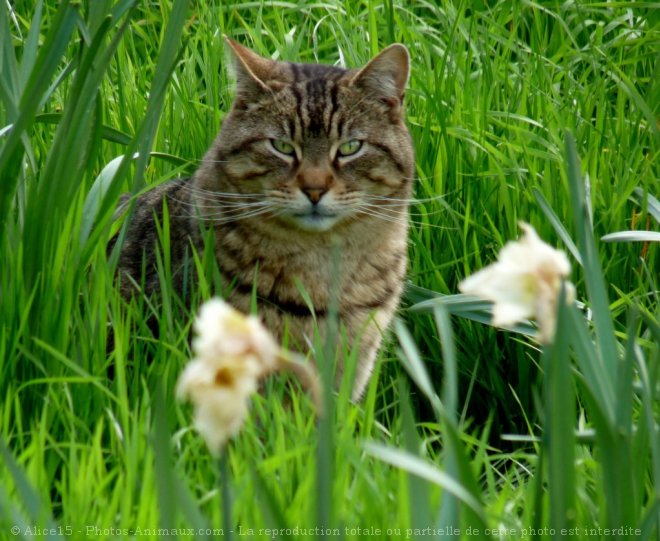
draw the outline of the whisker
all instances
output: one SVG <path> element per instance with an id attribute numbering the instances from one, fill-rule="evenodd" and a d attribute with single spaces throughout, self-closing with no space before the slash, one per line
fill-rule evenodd
<path id="1" fill-rule="evenodd" d="M 230 209 L 239 208 L 250 208 L 264 206 L 268 206 L 267 202 L 262 201 L 248 202 L 250 201 L 242 202 L 226 202 L 220 201 L 204 200 L 193 202 L 182 200 L 174 199 L 183 206 L 194 208 L 206 209 L 209 208 L 225 208 Z"/>
<path id="2" fill-rule="evenodd" d="M 386 221 L 392 223 L 399 224 L 403 224 L 408 223 L 419 226 L 435 228 L 442 229 L 448 229 L 445 227 L 440 225 L 427 223 L 416 220 L 407 220 L 402 216 L 397 218 L 392 216 L 382 214 L 382 213 L 371 210 L 356 209 L 358 213 L 369 216 Z"/>
<path id="3" fill-rule="evenodd" d="M 196 216 L 198 215 L 202 218 L 206 217 L 221 216 L 233 217 L 235 216 L 246 215 L 258 212 L 270 210 L 268 206 L 263 206 L 256 208 L 243 208 L 223 209 L 222 207 L 218 207 L 214 212 L 207 212 L 202 214 L 191 212 L 190 213 L 191 216 Z"/>
<path id="4" fill-rule="evenodd" d="M 430 216 L 436 214 L 441 214 L 446 212 L 446 209 L 437 209 L 425 212 L 417 212 L 408 210 L 407 208 L 399 209 L 394 208 L 394 205 L 377 205 L 369 203 L 363 203 L 360 205 L 370 209 L 377 210 L 384 210 L 388 212 L 395 212 L 403 215 L 418 216 Z"/>
<path id="5" fill-rule="evenodd" d="M 375 201 L 383 200 L 388 202 L 407 203 L 411 204 L 443 200 L 446 196 L 446 194 L 424 198 L 395 198 L 387 196 L 372 195 L 368 194 L 363 194 L 364 199 Z"/>
<path id="6" fill-rule="evenodd" d="M 207 158 L 203 158 L 201 159 L 197 159 L 187 160 L 193 163 L 196 163 L 200 165 L 203 163 L 229 163 L 229 160 L 214 160 Z"/>
<path id="7" fill-rule="evenodd" d="M 263 199 L 263 194 L 233 194 L 209 191 L 191 191 L 190 193 L 195 196 L 212 198 L 217 199 L 239 200 L 248 199 L 253 199 L 251 200 L 259 199 Z"/>
<path id="8" fill-rule="evenodd" d="M 236 215 L 228 215 L 225 213 L 220 213 L 216 215 L 196 215 L 190 214 L 177 216 L 180 217 L 189 217 L 194 216 L 199 220 L 205 222 L 211 222 L 215 224 L 222 224 L 256 217 L 261 215 L 265 215 L 273 211 L 269 207 L 264 209 L 259 209 Z"/>
<path id="9" fill-rule="evenodd" d="M 384 215 L 380 213 L 368 210 L 358 209 L 355 211 L 360 214 L 376 218 L 388 222 L 402 225 L 407 223 L 407 220 L 400 217 L 398 218 Z"/>
<path id="10" fill-rule="evenodd" d="M 187 183 L 181 187 L 181 189 L 189 192 L 194 193 L 206 194 L 219 197 L 236 198 L 258 198 L 263 197 L 263 194 L 257 193 L 247 193 L 225 192 L 214 190 L 210 190 L 206 189 L 196 186 L 191 183 Z"/>

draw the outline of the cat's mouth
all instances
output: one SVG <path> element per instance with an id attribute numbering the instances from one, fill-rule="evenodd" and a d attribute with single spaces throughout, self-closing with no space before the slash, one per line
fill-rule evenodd
<path id="1" fill-rule="evenodd" d="M 308 231 L 317 231 L 319 232 L 326 231 L 336 224 L 340 217 L 339 214 L 330 212 L 316 208 L 312 208 L 303 212 L 292 213 L 290 216 L 292 222 L 301 229 Z"/>

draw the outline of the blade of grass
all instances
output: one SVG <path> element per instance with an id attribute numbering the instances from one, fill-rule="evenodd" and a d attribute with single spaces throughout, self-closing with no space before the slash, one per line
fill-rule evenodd
<path id="1" fill-rule="evenodd" d="M 413 474 L 409 473 L 407 481 L 409 497 L 408 501 L 411 524 L 411 528 L 422 530 L 431 524 L 431 511 L 429 505 L 429 492 L 426 481 Z M 409 393 L 409 389 L 406 381 L 401 376 L 399 379 L 399 389 L 402 427 L 406 450 L 412 455 L 418 455 L 422 445 L 415 427 L 415 423 L 412 410 L 408 399 Z"/>
<path id="2" fill-rule="evenodd" d="M 332 252 L 331 263 L 333 267 L 331 274 L 332 280 L 329 285 L 330 297 L 324 340 L 322 344 L 317 339 L 317 356 L 316 360 L 320 375 L 323 395 L 323 413 L 318 422 L 318 440 L 316 452 L 316 517 L 320 530 L 317 539 L 327 539 L 333 516 L 334 502 L 332 495 L 334 472 L 334 458 L 335 440 L 333 430 L 333 420 L 335 416 L 335 404 L 333 384 L 333 360 L 337 351 L 337 345 L 339 341 L 339 283 L 341 259 L 340 245 L 336 242 L 331 247 Z"/>
<path id="3" fill-rule="evenodd" d="M 163 106 L 165 91 L 176 62 L 181 50 L 181 36 L 188 7 L 189 0 L 175 0 L 163 37 L 150 91 L 148 104 L 144 119 L 131 145 L 128 146 L 125 156 L 116 174 L 116 178 L 125 178 L 129 169 L 131 157 L 138 152 L 132 191 L 132 195 L 138 194 L 144 185 L 144 172 L 156 133 L 159 117 Z M 120 183 L 112 182 L 108 195 L 98 214 L 103 217 L 99 221 L 99 228 L 104 228 L 113 210 L 113 202 L 119 198 Z M 119 254 L 129 227 L 136 203 L 133 199 L 128 210 L 128 216 L 123 225 L 111 255 L 111 268 L 115 267 L 119 258 Z"/>
<path id="4" fill-rule="evenodd" d="M 604 242 L 660 242 L 660 232 L 646 231 L 621 231 L 613 233 L 605 235 L 600 239 Z"/>
<path id="5" fill-rule="evenodd" d="M 633 198 L 630 198 L 639 205 L 641 202 L 646 201 L 647 203 L 648 211 L 659 224 L 660 222 L 660 201 L 650 193 L 645 192 L 639 187 L 634 188 L 634 192 L 640 199 L 638 201 Z"/>
<path id="6" fill-rule="evenodd" d="M 617 346 L 614 336 L 614 329 L 610 315 L 609 307 L 602 270 L 600 265 L 592 231 L 590 225 L 589 213 L 584 184 L 580 171 L 576 145 L 573 135 L 568 130 L 565 134 L 565 148 L 567 164 L 567 172 L 571 196 L 571 206 L 578 240 L 578 244 L 584 267 L 584 275 L 588 295 L 592 308 L 601 367 L 612 388 L 616 379 L 617 362 Z"/>
<path id="7" fill-rule="evenodd" d="M 364 445 L 365 451 L 372 456 L 415 475 L 439 486 L 457 498 L 477 515 L 484 525 L 488 523 L 480 502 L 473 497 L 468 490 L 452 477 L 443 471 L 417 457 L 403 450 L 367 441 Z"/>
<path id="8" fill-rule="evenodd" d="M 0 239 L 4 238 L 4 233 L 11 203 L 19 177 L 18 172 L 23 152 L 19 146 L 22 137 L 32 124 L 38 111 L 38 106 L 52 76 L 55 72 L 65 51 L 74 28 L 79 18 L 76 6 L 72 6 L 68 0 L 63 0 L 59 5 L 55 18 L 40 50 L 20 100 L 19 107 L 19 114 L 0 152 L 0 180 L 3 188 L 0 192 Z M 4 40 L 11 40 L 11 32 L 2 32 Z M 3 1 L 0 6 L 0 11 L 6 16 L 6 5 Z"/>
<path id="9" fill-rule="evenodd" d="M 446 439 L 447 457 L 444 466 L 448 473 L 470 494 L 474 501 L 478 503 L 480 511 L 476 512 L 470 506 L 466 517 L 470 526 L 476 525 L 478 530 L 483 534 L 487 523 L 482 519 L 485 514 L 480 498 L 480 492 L 471 469 L 460 438 L 460 433 L 455 422 L 457 411 L 453 411 L 453 418 L 446 412 L 446 407 L 437 395 L 434 389 L 427 371 L 421 360 L 418 349 L 405 325 L 399 320 L 395 320 L 395 330 L 403 350 L 399 355 L 402 364 L 418 387 L 424 394 L 431 404 L 438 420 L 443 426 L 443 432 Z M 456 500 L 452 499 L 457 496 L 451 491 L 449 499 L 445 498 L 440 513 L 440 528 L 446 528 L 459 524 L 459 509 L 455 506 Z M 443 340 L 453 341 L 452 333 L 448 327 L 448 323 L 441 314 L 438 325 L 441 330 Z M 453 354 L 453 346 L 443 345 L 444 349 L 449 352 L 450 359 Z M 445 385 L 455 385 L 454 381 Z M 454 399 L 450 393 L 450 399 Z"/>
<path id="10" fill-rule="evenodd" d="M 63 539 L 58 533 L 59 530 L 50 514 L 43 505 L 37 493 L 30 483 L 27 477 L 16 462 L 12 454 L 5 444 L 4 440 L 0 435 L 0 455 L 5 466 L 9 471 L 22 501 L 33 525 L 45 525 L 48 530 L 46 534 L 46 539 Z"/>
<path id="11" fill-rule="evenodd" d="M 81 147 L 79 140 L 99 143 L 100 135 L 98 131 L 94 134 L 94 115 L 90 114 L 98 100 L 98 90 L 107 68 L 131 20 L 129 15 L 125 19 L 106 47 L 107 35 L 115 23 L 110 16 L 106 17 L 97 29 L 89 46 L 84 48 L 64 115 L 57 128 L 51 151 L 41 174 L 50 181 L 38 183 L 36 190 L 29 199 L 26 213 L 37 216 L 48 215 L 52 231 L 60 232 L 60 222 L 68 211 L 76 193 L 81 189 L 80 179 L 89 165 L 89 160 L 95 158 L 86 144 Z M 48 257 L 49 238 L 44 238 L 41 222 L 26 222 L 24 233 L 25 243 L 36 248 L 30 251 L 31 258 L 26 262 L 26 279 L 30 284 Z"/>
<path id="12" fill-rule="evenodd" d="M 176 521 L 176 504 L 175 499 L 178 492 L 172 466 L 172 460 L 170 446 L 170 432 L 166 415 L 164 391 L 161 384 L 156 389 L 154 404 L 154 422 L 151 435 L 155 464 L 155 475 L 158 491 L 159 528 L 168 533 L 160 538 L 173 539 L 179 537 L 172 534 Z"/>
<path id="13" fill-rule="evenodd" d="M 441 341 L 444 372 L 443 379 L 442 401 L 445 407 L 444 412 L 447 418 L 444 431 L 448 431 L 447 425 L 456 426 L 458 412 L 458 385 L 454 344 L 450 321 L 446 310 L 441 304 L 434 308 L 433 314 Z M 444 493 L 439 514 L 439 527 L 444 530 L 453 525 L 460 524 L 460 511 L 458 499 L 449 493 Z M 448 474 L 456 479 L 460 479 L 460 475 L 458 463 L 459 457 L 456 448 L 456 442 L 451 439 L 454 444 L 447 446 L 447 455 L 444 466 Z M 460 534 L 453 533 L 446 537 L 458 539 Z"/>
<path id="14" fill-rule="evenodd" d="M 544 428 L 543 439 L 546 450 L 548 472 L 549 514 L 550 526 L 558 531 L 572 530 L 576 516 L 575 499 L 575 450 L 574 421 L 576 417 L 574 392 L 568 347 L 570 329 L 567 323 L 566 312 L 565 289 L 563 285 L 558 302 L 557 324 L 554 343 L 545 346 L 543 352 L 544 382 Z M 570 536 L 561 538 L 574 538 Z"/>
<path id="15" fill-rule="evenodd" d="M 582 266 L 582 259 L 578 250 L 568 232 L 543 195 L 536 187 L 532 191 L 541 209 L 557 234 L 562 240 L 577 262 Z"/>

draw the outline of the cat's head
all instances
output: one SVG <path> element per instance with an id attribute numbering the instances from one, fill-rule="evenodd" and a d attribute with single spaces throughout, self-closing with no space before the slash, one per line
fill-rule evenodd
<path id="1" fill-rule="evenodd" d="M 234 56 L 237 81 L 236 96 L 231 110 L 225 118 L 221 131 L 202 168 L 205 188 L 222 193 L 236 193 L 237 197 L 226 196 L 229 203 L 227 214 L 241 218 L 241 202 L 248 216 L 258 216 L 282 226 L 308 231 L 327 231 L 339 224 L 379 216 L 392 219 L 392 206 L 409 197 L 414 170 L 414 153 L 403 115 L 403 98 L 409 74 L 409 56 L 406 48 L 398 43 L 386 48 L 361 69 L 343 69 L 335 66 L 281 62 L 264 58 L 233 41 L 227 40 Z"/>

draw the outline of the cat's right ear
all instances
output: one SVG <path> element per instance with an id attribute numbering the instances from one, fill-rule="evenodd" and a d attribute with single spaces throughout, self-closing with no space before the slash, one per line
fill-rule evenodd
<path id="1" fill-rule="evenodd" d="M 269 92 L 270 88 L 266 82 L 272 77 L 275 62 L 260 56 L 248 48 L 225 36 L 224 38 L 227 44 L 231 49 L 234 60 L 234 67 L 237 85 L 237 95 L 249 101 L 254 101 L 265 92 Z"/>

